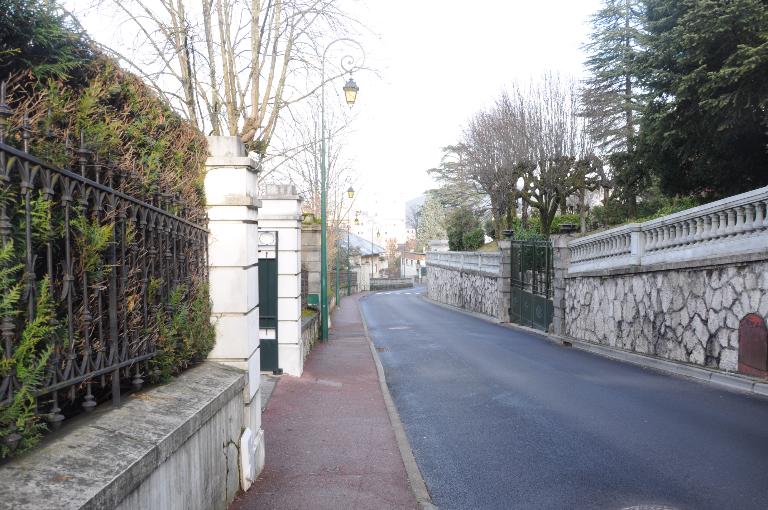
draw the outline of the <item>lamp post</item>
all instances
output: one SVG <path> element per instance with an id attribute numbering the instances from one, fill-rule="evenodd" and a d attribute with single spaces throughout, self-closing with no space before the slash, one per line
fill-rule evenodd
<path id="1" fill-rule="evenodd" d="M 321 292 L 320 300 L 321 312 L 321 341 L 328 340 L 328 321 L 327 254 L 327 209 L 326 205 L 327 183 L 325 114 L 325 97 L 324 93 L 326 56 L 330 48 L 335 44 L 341 42 L 353 43 L 361 50 L 364 62 L 365 53 L 361 44 L 353 39 L 347 38 L 339 38 L 328 44 L 323 52 L 321 62 L 321 184 Z M 350 73 L 350 77 L 343 88 L 346 102 L 351 108 L 354 104 L 359 89 L 351 76 L 353 70 L 362 66 L 356 66 L 353 56 L 347 55 L 341 59 L 341 66 L 345 72 Z"/>
<path id="2" fill-rule="evenodd" d="M 340 274 L 340 266 L 338 248 L 340 244 L 337 239 L 336 246 L 337 247 L 336 254 L 336 275 L 335 298 L 338 306 L 339 300 Z M 348 233 L 347 238 L 347 256 L 348 260 L 347 273 L 347 295 L 350 295 L 349 289 L 350 285 L 349 272 L 349 227 L 350 229 L 349 220 L 349 211 L 347 214 L 347 229 Z M 348 199 L 354 199 L 354 189 L 350 186 L 347 192 Z"/>
<path id="3" fill-rule="evenodd" d="M 351 223 L 349 217 L 350 211 L 348 211 L 347 232 L 347 296 L 351 295 L 351 267 L 350 244 L 350 237 Z M 347 191 L 348 196 L 350 199 L 354 198 L 354 190 L 351 186 Z"/>

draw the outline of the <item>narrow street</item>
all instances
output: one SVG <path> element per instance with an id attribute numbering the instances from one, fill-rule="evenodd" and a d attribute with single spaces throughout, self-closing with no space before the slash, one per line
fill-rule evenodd
<path id="1" fill-rule="evenodd" d="M 490 508 L 557 509 L 765 509 L 768 504 L 768 400 L 734 393 L 593 355 L 436 305 L 424 299 L 424 287 L 369 295 L 361 301 L 362 312 L 385 369 L 387 381 L 420 468 L 435 504 L 442 510 Z"/>

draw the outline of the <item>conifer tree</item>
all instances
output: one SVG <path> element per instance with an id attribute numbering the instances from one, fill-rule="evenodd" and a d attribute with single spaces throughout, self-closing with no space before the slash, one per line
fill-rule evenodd
<path id="1" fill-rule="evenodd" d="M 639 119 L 638 112 L 642 109 L 643 101 L 638 87 L 637 62 L 643 47 L 643 9 L 640 0 L 605 0 L 604 5 L 591 19 L 592 27 L 591 40 L 585 47 L 588 57 L 585 63 L 590 75 L 586 80 L 582 99 L 584 114 L 590 121 L 591 135 L 601 148 L 607 151 L 631 151 Z"/>

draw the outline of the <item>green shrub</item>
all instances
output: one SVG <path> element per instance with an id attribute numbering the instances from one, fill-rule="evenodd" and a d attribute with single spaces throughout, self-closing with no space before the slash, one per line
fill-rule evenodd
<path id="1" fill-rule="evenodd" d="M 463 240 L 463 249 L 467 251 L 474 251 L 478 249 L 484 245 L 484 241 L 485 235 L 483 229 L 477 226 L 476 228 L 468 232 L 464 233 Z"/>

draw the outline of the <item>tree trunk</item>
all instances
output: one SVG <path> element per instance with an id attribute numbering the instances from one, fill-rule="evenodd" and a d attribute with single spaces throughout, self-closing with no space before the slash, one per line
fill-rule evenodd
<path id="1" fill-rule="evenodd" d="M 521 218 L 521 222 L 523 230 L 528 228 L 528 207 L 524 200 L 522 205 Z"/>

